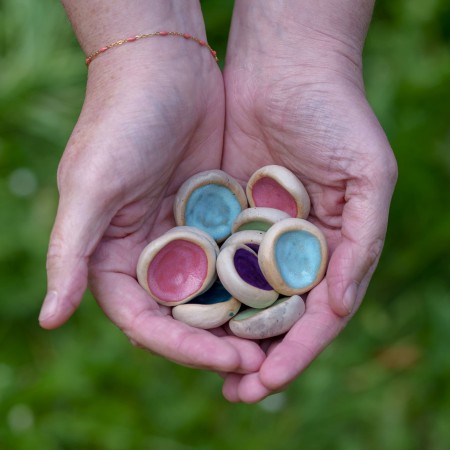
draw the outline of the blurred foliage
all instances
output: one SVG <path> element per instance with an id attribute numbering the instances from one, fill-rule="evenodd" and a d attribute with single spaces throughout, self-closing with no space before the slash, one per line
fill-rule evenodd
<path id="1" fill-rule="evenodd" d="M 445 450 L 450 447 L 450 288 L 450 121 L 450 4 L 443 0 L 379 0 L 365 50 L 365 73 L 368 96 L 398 157 L 400 177 L 392 205 L 390 227 L 382 259 L 362 307 L 347 329 L 284 394 L 275 395 L 256 405 L 232 405 L 222 399 L 220 377 L 183 368 L 131 347 L 125 337 L 108 322 L 89 295 L 71 321 L 58 331 L 46 332 L 38 328 L 37 315 L 45 290 L 45 252 L 57 200 L 55 177 L 57 163 L 81 107 L 86 73 L 81 52 L 61 7 L 50 0 L 0 0 L 0 450 L 143 449 L 181 450 L 190 449 L 334 449 L 338 450 L 413 449 Z M 233 1 L 229 0 L 203 1 L 209 39 L 223 60 Z"/>

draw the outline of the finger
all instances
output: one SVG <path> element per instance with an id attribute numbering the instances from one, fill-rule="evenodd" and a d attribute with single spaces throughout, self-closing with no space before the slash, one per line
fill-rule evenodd
<path id="1" fill-rule="evenodd" d="M 362 181 L 349 183 L 346 194 L 346 202 L 342 216 L 342 237 L 331 256 L 326 275 L 329 291 L 330 306 L 335 313 L 341 316 L 349 315 L 354 311 L 364 295 L 367 285 L 375 269 L 381 254 L 387 227 L 388 212 L 394 184 L 384 173 L 371 175 L 382 182 L 372 184 L 366 181 Z M 384 166 L 379 172 L 387 171 Z"/>
<path id="2" fill-rule="evenodd" d="M 241 401 L 239 394 L 239 386 L 242 379 L 242 375 L 234 373 L 228 373 L 223 376 L 224 382 L 222 389 L 222 393 L 225 399 L 233 403 L 237 403 Z"/>
<path id="3" fill-rule="evenodd" d="M 269 389 L 262 383 L 258 373 L 251 373 L 246 375 L 241 375 L 239 380 L 234 380 L 231 382 L 231 386 L 227 386 L 226 391 L 224 386 L 224 396 L 228 399 L 225 394 L 229 395 L 233 400 L 234 403 L 240 402 L 247 403 L 257 403 L 275 392 Z"/>
<path id="4" fill-rule="evenodd" d="M 272 393 L 282 390 L 305 370 L 309 365 L 340 332 L 347 322 L 349 318 L 342 318 L 338 316 L 330 309 L 327 296 L 328 289 L 325 279 L 308 295 L 306 312 L 287 334 L 284 339 L 273 347 L 261 367 L 258 376 L 260 384 Z M 251 398 L 255 399 L 254 394 L 259 388 L 263 394 L 262 387 L 257 388 L 255 380 L 251 380 L 253 385 L 241 383 L 240 392 L 241 398 Z"/>
<path id="5" fill-rule="evenodd" d="M 236 371 L 239 373 L 252 373 L 258 371 L 262 363 L 265 358 L 265 354 L 258 344 L 251 340 L 244 339 L 233 336 L 225 336 L 221 339 L 232 345 L 239 352 L 241 361 L 240 368 Z"/>
<path id="6" fill-rule="evenodd" d="M 42 327 L 49 329 L 55 328 L 63 324 L 72 314 L 81 302 L 82 296 L 87 286 L 88 268 L 88 261 L 113 215 L 112 211 L 102 211 L 104 207 L 103 202 L 98 201 L 93 191 L 81 184 L 75 188 L 65 192 L 61 195 L 56 218 L 50 239 L 47 260 L 48 290 L 40 313 L 39 320 Z"/>
<path id="7" fill-rule="evenodd" d="M 361 302 L 371 276 L 375 269 L 380 257 L 384 240 L 380 238 L 375 237 L 368 242 L 364 244 L 345 239 L 337 246 L 330 259 L 326 276 L 329 288 L 329 292 L 330 306 L 335 313 L 342 317 L 352 314 L 356 310 L 356 306 Z"/>
<path id="8" fill-rule="evenodd" d="M 325 347 L 332 341 L 345 325 L 348 319 L 337 316 L 330 308 L 328 303 L 326 282 L 325 280 L 310 293 L 307 302 L 307 308 L 305 313 L 283 339 L 274 341 L 267 351 L 267 356 L 258 373 L 254 373 L 241 375 L 231 374 L 226 377 L 223 388 L 223 393 L 226 399 L 233 402 L 255 403 L 262 400 L 268 396 L 284 389 L 301 374 Z"/>
<path id="9" fill-rule="evenodd" d="M 238 394 L 238 389 L 240 381 L 241 381 L 242 375 L 233 373 L 229 373 L 224 376 L 224 383 L 222 389 L 222 393 L 225 399 L 232 403 L 237 403 L 241 401 Z"/>
<path id="10" fill-rule="evenodd" d="M 138 284 L 134 278 L 126 274 L 105 272 L 94 272 L 91 282 L 91 288 L 100 305 L 109 318 L 131 339 L 148 349 L 179 364 L 220 372 L 239 372 L 246 373 L 258 370 L 265 356 L 257 344 L 250 341 L 244 341 L 229 337 L 219 337 L 205 330 L 193 328 L 168 316 L 161 313 L 159 307 Z"/>

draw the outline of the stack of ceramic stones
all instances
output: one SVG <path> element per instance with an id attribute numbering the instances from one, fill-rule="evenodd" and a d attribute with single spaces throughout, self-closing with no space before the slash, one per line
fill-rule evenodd
<path id="1" fill-rule="evenodd" d="M 261 168 L 253 174 L 248 183 L 245 192 L 238 182 L 222 171 L 214 170 L 200 173 L 190 178 L 181 187 L 174 202 L 174 215 L 177 226 L 146 246 L 139 259 L 137 273 L 139 283 L 158 303 L 172 307 L 173 317 L 194 327 L 208 329 L 221 326 L 229 321 L 229 327 L 236 336 L 251 339 L 262 339 L 286 333 L 305 311 L 305 304 L 300 295 L 312 289 L 324 276 L 328 256 L 325 238 L 319 229 L 307 220 L 310 208 L 309 196 L 300 180 L 285 167 L 271 165 Z"/>

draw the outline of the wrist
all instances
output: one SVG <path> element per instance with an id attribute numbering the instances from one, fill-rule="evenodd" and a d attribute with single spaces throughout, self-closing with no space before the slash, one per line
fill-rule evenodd
<path id="1" fill-rule="evenodd" d="M 113 2 L 106 0 L 62 0 L 81 46 L 87 57 L 115 42 L 139 35 L 163 31 L 171 31 L 189 34 L 199 40 L 206 41 L 206 34 L 199 0 L 117 0 Z M 165 71 L 168 79 L 173 72 L 184 73 L 194 72 L 201 78 L 203 74 L 211 72 L 216 64 L 209 48 L 201 46 L 191 39 L 184 39 L 177 36 L 155 36 L 151 38 L 140 39 L 112 48 L 98 55 L 89 67 L 89 85 L 107 89 L 120 83 L 122 79 L 128 79 L 128 89 L 134 86 L 133 81 L 147 83 L 150 78 L 161 78 L 161 74 Z"/>
<path id="2" fill-rule="evenodd" d="M 353 79 L 360 83 L 362 68 L 362 49 L 371 17 L 373 5 L 373 0 L 328 0 L 327 4 L 301 0 L 281 0 L 277 2 L 259 2 L 243 0 L 236 0 L 227 54 L 227 66 L 253 68 L 258 71 L 275 70 L 282 72 L 291 71 L 303 76 L 310 72 L 313 79 L 342 74 L 344 78 Z"/>
<path id="3" fill-rule="evenodd" d="M 205 39 L 205 29 L 199 1 L 195 0 L 144 0 L 116 0 L 112 2 L 105 0 L 61 0 L 68 15 L 83 51 L 88 55 L 108 44 L 130 36 L 158 31 L 176 31 L 188 33 L 201 39 Z"/>

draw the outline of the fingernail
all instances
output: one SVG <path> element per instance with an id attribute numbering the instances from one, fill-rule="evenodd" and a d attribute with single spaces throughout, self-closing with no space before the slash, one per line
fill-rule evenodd
<path id="1" fill-rule="evenodd" d="M 39 318 L 39 322 L 45 321 L 46 320 L 50 318 L 56 313 L 58 301 L 57 296 L 57 292 L 55 291 L 49 291 L 46 296 L 42 307 L 40 313 Z"/>
<path id="2" fill-rule="evenodd" d="M 357 287 L 355 284 L 351 284 L 347 289 L 345 292 L 343 300 L 344 307 L 347 309 L 349 315 L 352 313 L 355 305 L 357 292 Z"/>

